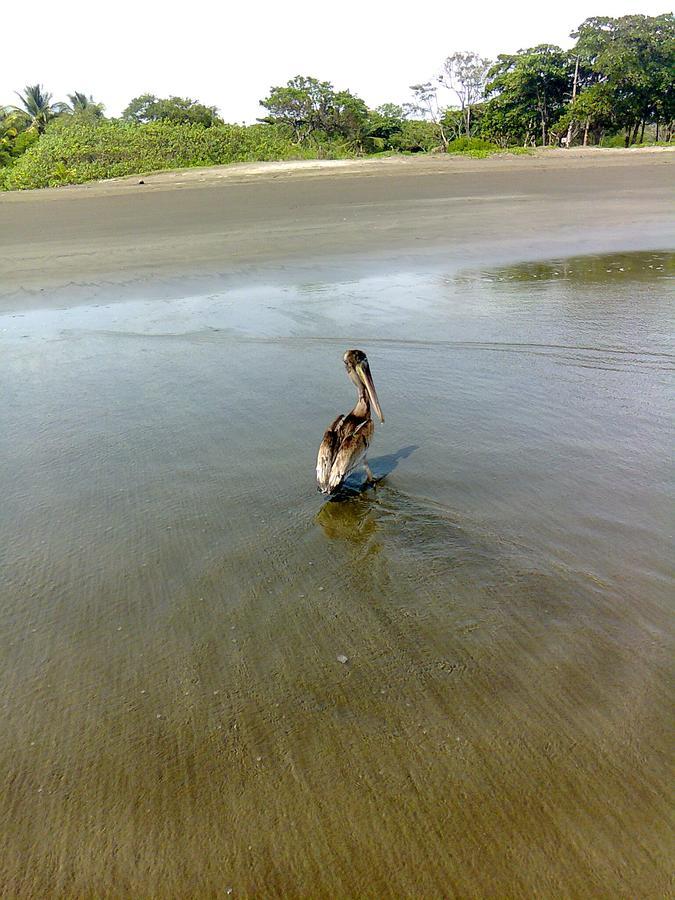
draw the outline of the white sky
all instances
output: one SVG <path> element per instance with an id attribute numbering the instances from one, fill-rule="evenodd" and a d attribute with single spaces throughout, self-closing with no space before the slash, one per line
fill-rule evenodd
<path id="1" fill-rule="evenodd" d="M 18 2 L 7 3 L 2 14 L 3 47 L 0 56 L 0 105 L 16 103 L 14 92 L 27 84 L 42 83 L 58 100 L 78 89 L 105 103 L 108 115 L 118 115 L 131 98 L 142 93 L 188 96 L 218 107 L 226 121 L 253 121 L 265 112 L 257 105 L 272 84 L 282 84 L 295 74 L 312 75 L 360 95 L 371 108 L 385 101 L 404 102 L 410 99 L 408 85 L 426 80 L 439 70 L 443 59 L 456 50 L 475 50 L 488 57 L 545 42 L 570 46 L 569 32 L 590 15 L 658 14 L 669 10 L 667 1 L 581 0 L 454 3 L 448 0 L 397 3 L 393 0 L 317 0 L 209 2 L 201 0 L 178 4 L 174 11 L 169 0 L 119 0 L 105 3 L 100 0 L 34 0 L 30 7 L 32 26 L 26 22 L 27 8 Z"/>

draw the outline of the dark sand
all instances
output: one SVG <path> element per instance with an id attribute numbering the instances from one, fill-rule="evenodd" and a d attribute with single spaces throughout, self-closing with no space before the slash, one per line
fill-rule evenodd
<path id="1" fill-rule="evenodd" d="M 673 244 L 673 154 L 668 150 L 621 153 L 609 151 L 551 151 L 538 156 L 474 160 L 430 157 L 324 164 L 238 166 L 144 176 L 144 187 L 135 178 L 78 187 L 0 195 L 0 302 L 6 309 L 35 302 L 20 292 L 86 284 L 85 301 L 90 302 L 93 289 L 145 280 L 140 295 L 147 296 L 148 281 L 198 276 L 205 286 L 210 276 L 261 277 L 276 269 L 276 280 L 290 267 L 310 274 L 327 268 L 336 276 L 395 265 L 398 270 L 430 262 L 507 261 L 551 256 L 552 243 L 561 257 L 588 252 L 666 248 Z M 68 303 L 78 294 L 69 289 Z"/>
<path id="2" fill-rule="evenodd" d="M 513 160 L 396 160 L 303 171 L 276 167 L 159 175 L 112 184 L 0 197 L 0 894 L 9 898 L 425 898 L 663 898 L 672 889 L 672 631 L 671 326 L 673 256 L 658 250 L 673 243 L 670 153 L 564 154 Z M 349 345 L 367 350 L 387 422 L 377 427 L 370 461 L 383 483 L 349 501 L 325 504 L 313 489 L 314 454 L 324 427 L 353 401 L 339 358 Z"/>

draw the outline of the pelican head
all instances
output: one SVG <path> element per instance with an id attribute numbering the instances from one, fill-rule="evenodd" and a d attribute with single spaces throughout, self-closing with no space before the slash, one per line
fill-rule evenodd
<path id="1" fill-rule="evenodd" d="M 374 385 L 367 358 L 364 352 L 355 348 L 347 351 L 344 355 L 343 359 L 348 375 L 359 391 L 361 392 L 365 389 L 372 405 L 376 412 L 381 422 L 384 423 L 384 419 Z"/>

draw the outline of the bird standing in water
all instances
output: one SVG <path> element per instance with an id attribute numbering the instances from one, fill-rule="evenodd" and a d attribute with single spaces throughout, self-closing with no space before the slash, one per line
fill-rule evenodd
<path id="1" fill-rule="evenodd" d="M 357 403 L 349 414 L 338 416 L 325 433 L 319 449 L 316 469 L 318 488 L 322 493 L 333 494 L 337 492 L 348 474 L 360 465 L 364 467 L 370 484 L 375 481 L 366 460 L 366 455 L 374 430 L 374 425 L 371 415 L 371 404 L 383 424 L 384 420 L 372 378 L 367 357 L 362 351 L 355 349 L 346 352 L 343 358 L 347 373 L 357 389 L 358 393 Z"/>

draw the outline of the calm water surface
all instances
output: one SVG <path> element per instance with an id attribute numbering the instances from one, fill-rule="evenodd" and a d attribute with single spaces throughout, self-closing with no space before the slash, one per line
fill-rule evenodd
<path id="1" fill-rule="evenodd" d="M 669 725 L 672 482 L 669 477 L 673 348 L 669 342 L 673 257 L 648 253 L 570 259 L 485 270 L 396 274 L 351 282 L 239 287 L 207 296 L 35 311 L 0 317 L 0 644 L 2 888 L 8 896 L 284 897 L 415 896 L 663 897 L 667 892 L 672 834 L 668 815 Z M 326 504 L 314 491 L 313 462 L 324 427 L 354 402 L 340 357 L 351 346 L 367 351 L 387 424 L 376 429 L 370 464 L 383 479 L 377 488 Z"/>

